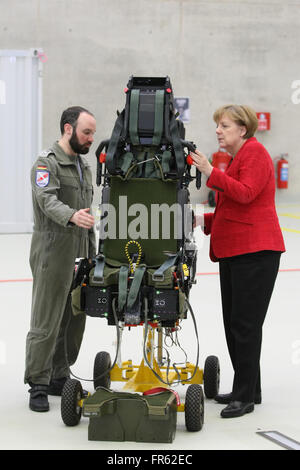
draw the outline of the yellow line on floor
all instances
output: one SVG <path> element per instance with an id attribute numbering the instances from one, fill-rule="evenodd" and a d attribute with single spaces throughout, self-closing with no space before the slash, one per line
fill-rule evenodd
<path id="1" fill-rule="evenodd" d="M 300 215 L 296 215 L 289 213 L 279 213 L 278 216 L 287 217 L 296 219 L 300 219 Z"/>
<path id="2" fill-rule="evenodd" d="M 300 230 L 293 229 L 282 227 L 280 228 L 284 231 L 296 233 L 299 233 L 300 235 Z"/>

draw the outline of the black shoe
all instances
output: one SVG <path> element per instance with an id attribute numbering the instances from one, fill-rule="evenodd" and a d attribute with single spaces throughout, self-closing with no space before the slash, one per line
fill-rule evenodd
<path id="1" fill-rule="evenodd" d="M 50 383 L 48 387 L 48 394 L 54 396 L 60 396 L 62 395 L 62 391 L 66 381 L 70 377 L 61 377 L 63 378 L 55 379 L 51 379 Z"/>
<path id="2" fill-rule="evenodd" d="M 228 404 L 228 406 L 221 411 L 221 416 L 224 418 L 231 418 L 243 416 L 244 414 L 252 412 L 254 409 L 254 403 L 246 403 L 238 401 L 233 401 Z"/>
<path id="3" fill-rule="evenodd" d="M 29 384 L 31 385 L 31 389 L 29 389 L 30 397 L 29 406 L 32 411 L 40 412 L 44 412 L 49 411 L 49 405 L 47 391 L 48 387 L 47 385 Z"/>
<path id="4" fill-rule="evenodd" d="M 219 394 L 214 398 L 218 403 L 223 404 L 229 404 L 232 400 L 232 393 L 227 393 L 229 394 Z M 262 400 L 261 394 L 257 395 L 256 394 L 254 401 L 255 404 L 261 404 Z"/>

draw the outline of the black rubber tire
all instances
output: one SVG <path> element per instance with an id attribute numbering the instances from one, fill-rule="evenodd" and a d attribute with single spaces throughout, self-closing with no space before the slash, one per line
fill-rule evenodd
<path id="1" fill-rule="evenodd" d="M 201 430 L 203 426 L 204 422 L 204 396 L 203 391 L 201 385 L 197 384 L 192 384 L 188 386 L 186 395 L 185 404 L 185 422 L 187 431 L 192 432 L 196 432 Z"/>
<path id="2" fill-rule="evenodd" d="M 204 391 L 206 398 L 211 399 L 215 398 L 215 396 L 219 393 L 220 377 L 220 368 L 219 359 L 215 356 L 212 355 L 207 357 L 205 362 L 203 375 Z"/>
<path id="3" fill-rule="evenodd" d="M 110 355 L 107 351 L 102 351 L 97 353 L 94 363 L 94 368 L 93 373 L 94 385 L 95 391 L 99 386 L 104 387 L 109 389 L 111 384 L 110 372 L 104 373 L 111 368 L 111 360 Z"/>
<path id="4" fill-rule="evenodd" d="M 78 403 L 83 397 L 83 391 L 81 383 L 77 380 L 73 379 L 67 379 L 63 388 L 61 399 L 61 414 L 63 422 L 68 426 L 77 426 L 81 418 L 82 409 Z"/>

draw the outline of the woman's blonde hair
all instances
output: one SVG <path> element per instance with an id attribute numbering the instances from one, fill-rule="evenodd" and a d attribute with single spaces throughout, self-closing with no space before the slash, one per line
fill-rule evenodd
<path id="1" fill-rule="evenodd" d="M 238 125 L 245 126 L 247 131 L 244 137 L 247 139 L 254 136 L 258 126 L 258 119 L 256 113 L 253 109 L 248 106 L 244 105 L 235 105 L 231 104 L 231 105 L 222 106 L 216 110 L 213 116 L 214 121 L 218 124 L 221 119 L 225 114 Z"/>

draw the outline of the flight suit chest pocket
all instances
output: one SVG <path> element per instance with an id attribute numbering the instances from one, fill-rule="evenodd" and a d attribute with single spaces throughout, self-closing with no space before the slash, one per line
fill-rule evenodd
<path id="1" fill-rule="evenodd" d="M 91 205 L 93 198 L 93 186 L 91 185 L 85 185 L 83 189 L 83 197 L 88 207 Z"/>
<path id="2" fill-rule="evenodd" d="M 59 200 L 65 204 L 69 205 L 71 207 L 76 207 L 80 191 L 80 187 L 79 180 L 77 183 L 76 178 L 72 177 L 65 176 L 61 176 L 60 179 L 60 188 L 58 192 L 58 196 Z"/>

